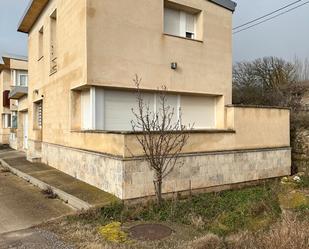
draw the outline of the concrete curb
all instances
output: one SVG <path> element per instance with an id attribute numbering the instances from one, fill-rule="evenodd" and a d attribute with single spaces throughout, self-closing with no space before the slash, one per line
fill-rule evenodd
<path id="1" fill-rule="evenodd" d="M 51 188 L 55 194 L 57 194 L 59 198 L 60 199 L 75 209 L 80 210 L 86 210 L 92 208 L 93 208 L 93 206 L 86 202 L 78 198 L 59 189 L 48 184 L 29 175 L 11 166 L 2 159 L 0 159 L 0 164 L 4 167 L 8 168 L 12 173 L 32 184 L 43 190 L 48 189 L 46 188 Z"/>

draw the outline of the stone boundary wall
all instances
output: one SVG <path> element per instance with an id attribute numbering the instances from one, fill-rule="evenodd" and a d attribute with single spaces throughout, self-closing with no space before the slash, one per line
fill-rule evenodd
<path id="1" fill-rule="evenodd" d="M 291 171 L 291 151 L 290 147 L 280 148 L 215 152 L 184 155 L 181 157 L 185 164 L 176 166 L 174 170 L 165 180 L 163 187 L 163 193 L 172 193 L 213 187 L 217 186 L 247 182 L 290 175 Z M 140 198 L 154 195 L 153 178 L 153 172 L 148 166 L 146 161 L 142 159 L 126 159 L 118 158 L 103 154 L 71 148 L 47 143 L 42 143 L 42 162 L 58 169 L 70 175 L 115 195 L 121 199 L 126 200 Z"/>

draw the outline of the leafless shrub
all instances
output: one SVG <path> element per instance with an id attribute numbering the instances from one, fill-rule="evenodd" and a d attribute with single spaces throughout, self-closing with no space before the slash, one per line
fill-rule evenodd
<path id="1" fill-rule="evenodd" d="M 157 111 L 153 111 L 150 107 L 150 104 L 144 100 L 140 87 L 141 80 L 136 75 L 134 81 L 137 91 L 138 110 L 131 109 L 134 115 L 134 120 L 131 121 L 132 128 L 136 135 L 136 138 L 142 149 L 149 165 L 155 172 L 154 183 L 155 191 L 158 203 L 162 204 L 162 185 L 163 181 L 173 170 L 177 163 L 181 165 L 180 159 L 179 161 L 181 151 L 187 142 L 189 135 L 186 131 L 189 127 L 184 126 L 181 121 L 181 114 L 177 116 L 176 112 L 181 113 L 182 110 L 176 110 L 168 105 L 167 89 L 164 85 L 160 90 L 158 107 Z"/>
<path id="2" fill-rule="evenodd" d="M 58 195 L 56 193 L 55 194 L 53 190 L 49 185 L 48 187 L 42 190 L 42 193 L 49 199 L 54 199 L 58 198 Z"/>
<path id="3" fill-rule="evenodd" d="M 0 172 L 3 173 L 8 173 L 12 171 L 8 168 L 3 166 L 0 166 Z"/>

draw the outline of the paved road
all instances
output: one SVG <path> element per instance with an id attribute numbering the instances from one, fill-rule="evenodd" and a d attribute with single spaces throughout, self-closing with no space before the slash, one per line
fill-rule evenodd
<path id="1" fill-rule="evenodd" d="M 37 248 L 63 248 L 61 247 L 49 247 L 45 247 L 43 241 L 47 241 L 45 237 L 41 234 L 48 234 L 47 238 L 54 237 L 47 233 L 40 233 L 36 230 L 31 229 L 26 231 L 26 233 L 20 232 L 17 233 L 13 231 L 16 231 L 29 228 L 33 226 L 52 219 L 71 213 L 73 210 L 58 199 L 48 199 L 42 194 L 40 190 L 25 181 L 10 173 L 4 172 L 0 167 L 0 249 L 13 248 L 31 249 L 37 247 L 31 246 L 25 246 L 29 240 L 33 243 L 36 241 L 42 246 Z M 14 246 L 18 244 L 20 246 Z"/>
<path id="2" fill-rule="evenodd" d="M 67 245 L 61 241 L 59 239 L 56 235 L 47 231 L 36 229 L 26 229 L 28 230 L 23 230 L 0 235 L 0 249 L 75 249 L 71 246 Z"/>

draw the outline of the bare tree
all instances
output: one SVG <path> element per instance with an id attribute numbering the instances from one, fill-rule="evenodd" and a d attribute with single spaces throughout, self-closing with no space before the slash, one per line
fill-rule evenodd
<path id="1" fill-rule="evenodd" d="M 144 98 L 143 93 L 140 88 L 141 78 L 140 80 L 137 75 L 134 80 L 137 91 L 138 110 L 131 109 L 134 115 L 134 120 L 131 121 L 133 131 L 135 132 L 137 141 L 138 141 L 149 165 L 155 172 L 154 177 L 154 186 L 158 204 L 162 204 L 162 187 L 163 181 L 173 170 L 177 164 L 184 164 L 180 159 L 180 155 L 189 137 L 188 129 L 191 129 L 191 126 L 186 127 L 181 121 L 181 110 L 176 110 L 168 105 L 167 89 L 164 85 L 160 90 L 157 106 L 157 111 L 154 111 L 150 104 Z"/>
<path id="2" fill-rule="evenodd" d="M 294 58 L 294 63 L 296 70 L 298 81 L 301 82 L 308 81 L 309 79 L 309 62 L 308 58 L 307 58 L 303 60 L 297 57 Z"/>
<path id="3" fill-rule="evenodd" d="M 266 57 L 264 58 L 255 60 L 251 62 L 241 62 L 234 65 L 233 72 L 233 102 L 237 104 L 244 104 L 265 105 L 289 107 L 294 111 L 299 111 L 301 108 L 301 102 L 306 89 L 306 88 L 299 80 L 306 77 L 307 71 L 305 64 L 306 63 L 297 62 L 293 63 L 274 57 Z"/>

